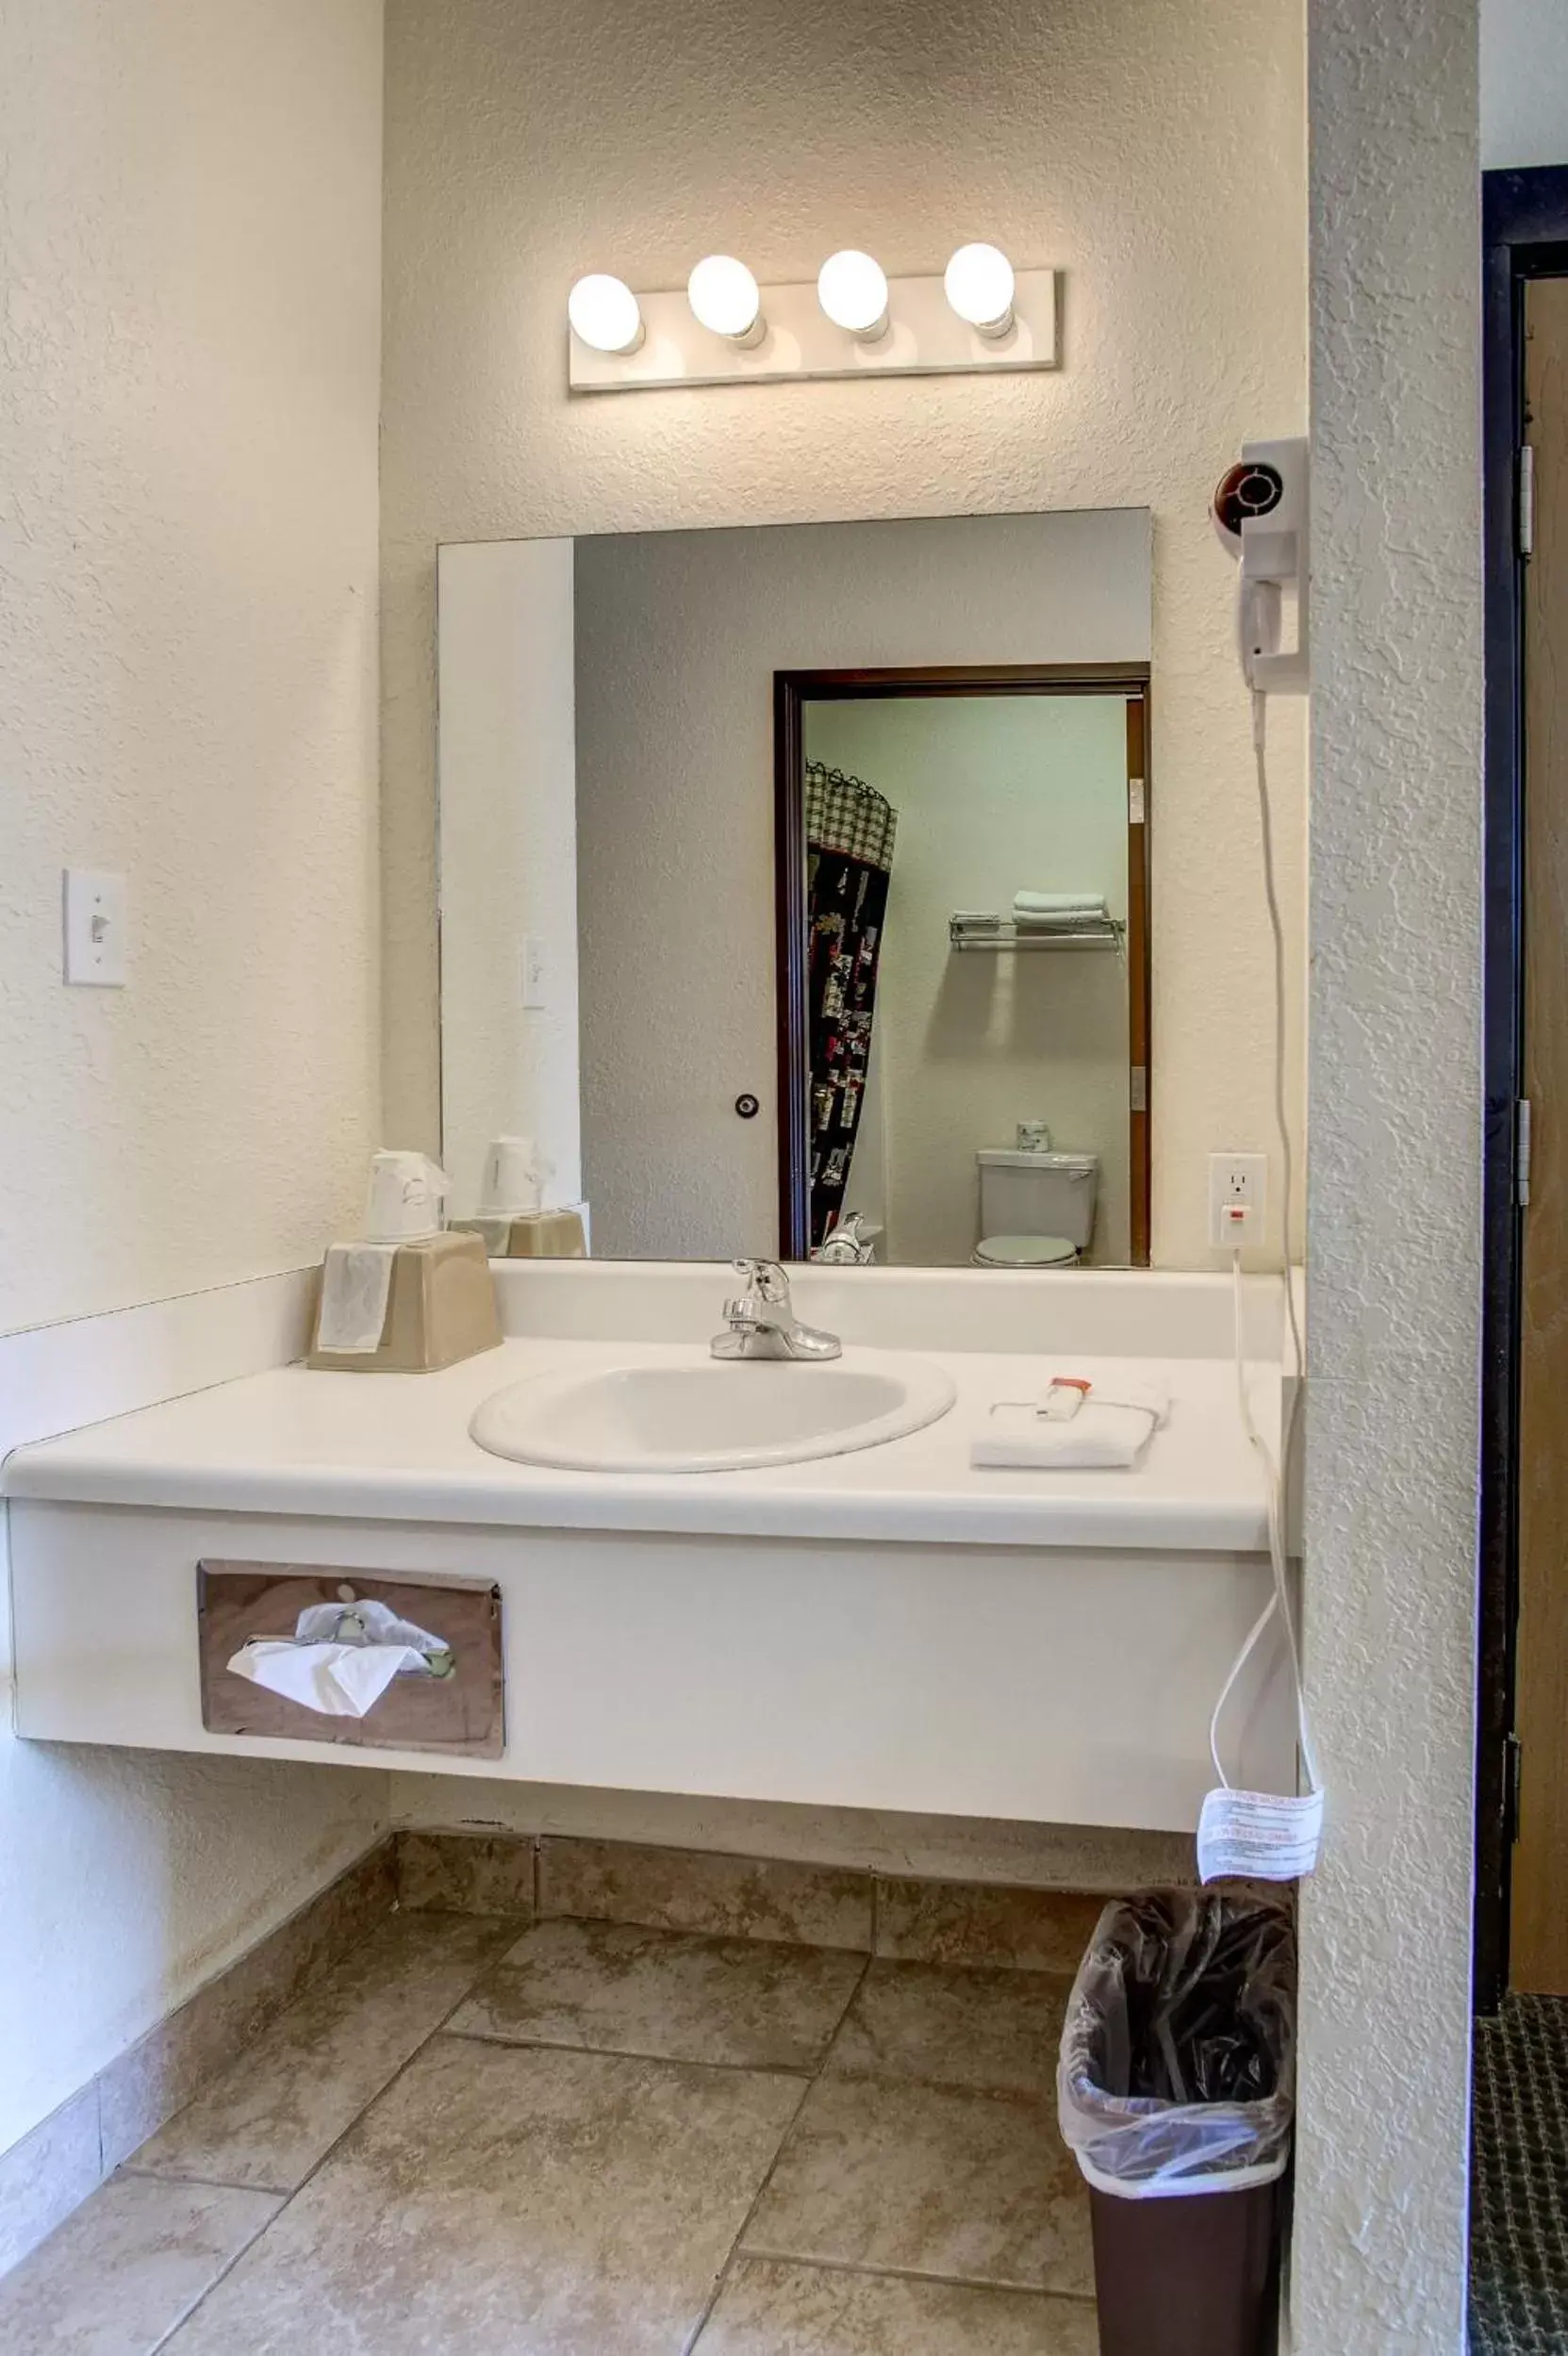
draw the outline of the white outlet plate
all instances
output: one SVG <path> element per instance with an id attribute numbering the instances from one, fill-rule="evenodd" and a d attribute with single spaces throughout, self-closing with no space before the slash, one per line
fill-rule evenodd
<path id="1" fill-rule="evenodd" d="M 1209 1158 L 1209 1242 L 1213 1248 L 1228 1250 L 1262 1243 L 1266 1205 L 1268 1162 L 1265 1154 L 1230 1152 L 1211 1154 Z"/>
<path id="2" fill-rule="evenodd" d="M 64 937 L 64 979 L 68 984 L 102 987 L 124 987 L 127 981 L 127 914 L 125 878 L 119 874 L 77 869 L 63 871 Z"/>

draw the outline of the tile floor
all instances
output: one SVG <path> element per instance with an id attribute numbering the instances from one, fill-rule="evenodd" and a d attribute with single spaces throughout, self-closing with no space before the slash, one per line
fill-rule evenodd
<path id="1" fill-rule="evenodd" d="M 596 1919 L 514 1920 L 404 1910 L 389 1918 L 147 2144 L 0 2286 L 0 2349 L 17 2356 L 1095 2356 L 1087 2203 L 1055 2129 L 1050 2082 L 1066 1971 L 938 1963 Z"/>

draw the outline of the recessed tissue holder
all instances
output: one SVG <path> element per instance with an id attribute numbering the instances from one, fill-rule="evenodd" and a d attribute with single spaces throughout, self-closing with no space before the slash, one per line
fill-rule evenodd
<path id="1" fill-rule="evenodd" d="M 503 1674 L 499 1590 L 488 1582 L 419 1583 L 323 1568 L 206 1561 L 197 1566 L 203 1723 L 211 1732 L 500 1757 L 503 1753 Z"/>

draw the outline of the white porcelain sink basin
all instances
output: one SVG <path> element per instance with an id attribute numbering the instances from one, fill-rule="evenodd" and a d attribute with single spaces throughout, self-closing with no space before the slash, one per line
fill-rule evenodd
<path id="1" fill-rule="evenodd" d="M 865 1350 L 828 1363 L 686 1360 L 534 1376 L 498 1392 L 481 1405 L 470 1425 L 472 1440 L 492 1454 L 526 1463 L 587 1472 L 679 1473 L 743 1470 L 854 1452 L 903 1437 L 941 1418 L 954 1403 L 955 1383 L 940 1366 L 922 1358 Z"/>

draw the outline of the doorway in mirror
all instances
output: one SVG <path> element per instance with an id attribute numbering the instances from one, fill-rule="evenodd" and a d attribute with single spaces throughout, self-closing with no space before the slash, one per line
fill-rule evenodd
<path id="1" fill-rule="evenodd" d="M 787 1257 L 1040 1269 L 1148 1261 L 1148 666 L 1109 665 L 778 672 L 774 680 L 780 1238 Z"/>

